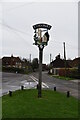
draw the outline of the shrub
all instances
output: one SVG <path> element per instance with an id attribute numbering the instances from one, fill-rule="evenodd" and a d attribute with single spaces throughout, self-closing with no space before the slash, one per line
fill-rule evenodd
<path id="1" fill-rule="evenodd" d="M 80 72 L 79 74 L 78 69 L 72 68 L 68 69 L 70 68 L 66 68 L 66 70 L 64 67 L 63 69 L 59 69 L 59 76 L 66 76 L 67 77 L 80 79 Z"/>
<path id="2" fill-rule="evenodd" d="M 24 69 L 20 68 L 8 67 L 2 67 L 2 71 L 5 72 L 10 72 L 17 73 L 15 72 L 20 73 L 24 73 L 25 72 Z"/>
<path id="3" fill-rule="evenodd" d="M 65 69 L 59 69 L 59 76 L 65 76 Z"/>

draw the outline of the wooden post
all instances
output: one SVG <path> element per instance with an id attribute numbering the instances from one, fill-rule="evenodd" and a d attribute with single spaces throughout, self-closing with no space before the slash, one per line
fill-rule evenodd
<path id="1" fill-rule="evenodd" d="M 40 98 L 42 95 L 42 62 L 43 52 L 43 48 L 42 50 L 39 46 L 39 77 L 38 90 L 38 97 Z"/>

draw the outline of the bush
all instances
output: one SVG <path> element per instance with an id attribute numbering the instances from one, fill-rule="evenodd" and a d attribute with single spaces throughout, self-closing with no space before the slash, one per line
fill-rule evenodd
<path id="1" fill-rule="evenodd" d="M 17 73 L 15 72 L 20 73 L 25 73 L 25 70 L 21 68 L 8 67 L 2 67 L 2 71 L 5 72 L 10 72 Z"/>
<path id="2" fill-rule="evenodd" d="M 59 76 L 65 76 L 65 69 L 59 69 Z"/>
<path id="3" fill-rule="evenodd" d="M 64 76 L 72 78 L 80 79 L 80 72 L 79 74 L 78 69 L 70 68 L 71 69 L 67 68 L 68 69 L 63 68 L 65 69 L 60 69 L 59 72 L 59 76 Z"/>

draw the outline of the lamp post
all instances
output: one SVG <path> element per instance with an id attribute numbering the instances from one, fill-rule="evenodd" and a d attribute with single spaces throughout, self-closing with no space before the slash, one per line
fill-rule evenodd
<path id="1" fill-rule="evenodd" d="M 48 30 L 50 30 L 52 26 L 47 24 L 35 24 L 37 25 L 33 25 L 33 29 L 35 30 L 34 34 L 35 32 L 34 39 L 35 43 L 33 43 L 33 44 L 38 46 L 39 50 L 39 76 L 38 89 L 38 97 L 41 98 L 42 96 L 42 92 L 41 94 L 42 90 L 42 65 L 43 51 L 44 47 L 47 46 L 49 39 L 49 35 Z"/>

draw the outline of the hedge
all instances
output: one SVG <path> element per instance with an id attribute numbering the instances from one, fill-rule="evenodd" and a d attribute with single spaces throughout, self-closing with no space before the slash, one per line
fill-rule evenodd
<path id="1" fill-rule="evenodd" d="M 20 73 L 27 73 L 28 71 L 28 70 L 21 68 L 8 67 L 2 67 L 2 71 L 5 72 L 10 72 L 17 73 L 15 72 Z"/>
<path id="2" fill-rule="evenodd" d="M 72 78 L 80 79 L 80 71 L 79 73 L 78 69 L 70 68 L 72 69 L 65 68 L 67 69 L 60 69 L 59 72 L 59 76 L 64 76 Z"/>

